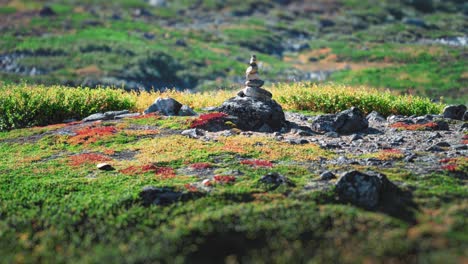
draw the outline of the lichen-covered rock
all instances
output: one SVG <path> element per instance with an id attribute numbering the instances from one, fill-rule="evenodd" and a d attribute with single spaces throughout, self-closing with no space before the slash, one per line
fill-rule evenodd
<path id="1" fill-rule="evenodd" d="M 235 117 L 237 118 L 233 121 L 240 130 L 259 131 L 265 124 L 275 131 L 277 131 L 286 126 L 286 119 L 282 108 L 278 103 L 273 100 L 260 100 L 250 97 L 241 97 L 237 96 L 226 101 L 219 107 L 219 111 Z"/>
<path id="2" fill-rule="evenodd" d="M 118 116 L 129 114 L 129 111 L 127 110 L 124 110 L 120 111 L 110 111 L 103 113 L 96 113 L 91 115 L 87 117 L 82 120 L 84 122 L 90 122 L 102 120 L 110 120 L 114 119 Z"/>
<path id="3" fill-rule="evenodd" d="M 367 209 L 373 209 L 378 205 L 382 192 L 390 185 L 388 180 L 384 174 L 369 175 L 355 170 L 344 173 L 339 179 L 336 184 L 336 189 L 339 199 L 344 202 L 348 202 Z"/>
<path id="4" fill-rule="evenodd" d="M 459 104 L 461 105 L 450 105 L 445 107 L 443 113 L 444 118 L 456 119 L 457 120 L 462 120 L 464 119 L 464 115 L 467 110 L 467 108 L 465 105 Z"/>
<path id="5" fill-rule="evenodd" d="M 181 108 L 182 108 L 182 104 L 172 98 L 164 98 L 158 97 L 152 105 L 147 108 L 144 112 L 146 114 L 157 112 L 161 114 L 161 115 L 170 116 L 176 116 L 178 115 Z"/>
<path id="6" fill-rule="evenodd" d="M 350 134 L 354 133 L 359 132 L 368 128 L 368 122 L 363 113 L 356 107 L 353 107 L 349 109 L 341 112 L 337 114 L 331 114 L 321 115 L 315 118 L 311 126 L 313 130 L 323 132 L 336 132 L 342 134 Z"/>
<path id="7" fill-rule="evenodd" d="M 186 105 L 183 105 L 180 109 L 178 113 L 179 116 L 196 116 L 197 114 L 193 109 Z"/>

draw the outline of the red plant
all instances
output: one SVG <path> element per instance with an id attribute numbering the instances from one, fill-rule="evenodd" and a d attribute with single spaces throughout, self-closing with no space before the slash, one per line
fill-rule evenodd
<path id="1" fill-rule="evenodd" d="M 468 168 L 468 157 L 460 157 L 456 158 L 447 158 L 440 160 L 440 163 L 443 163 L 447 165 L 442 166 L 441 169 L 451 172 L 459 172 L 457 171 L 463 172 L 467 170 Z"/>
<path id="2" fill-rule="evenodd" d="M 108 157 L 99 154 L 91 153 L 82 153 L 84 154 L 75 155 L 70 157 L 69 160 L 69 165 L 74 166 L 79 166 L 83 164 L 91 164 L 101 162 L 109 161 L 112 160 Z"/>
<path id="3" fill-rule="evenodd" d="M 113 126 L 101 126 L 97 127 L 91 126 L 90 127 L 86 127 L 75 131 L 76 135 L 72 137 L 69 141 L 72 144 L 87 144 L 95 142 L 100 138 L 111 135 L 117 132 L 117 128 Z"/>
<path id="4" fill-rule="evenodd" d="M 174 169 L 169 167 L 158 167 L 155 172 L 155 174 L 162 177 L 163 178 L 172 178 L 176 176 Z"/>
<path id="5" fill-rule="evenodd" d="M 453 158 L 447 158 L 440 160 L 440 163 L 456 163 L 457 159 Z"/>
<path id="6" fill-rule="evenodd" d="M 270 161 L 262 160 L 242 160 L 240 163 L 243 165 L 250 165 L 256 167 L 272 167 L 273 165 Z"/>
<path id="7" fill-rule="evenodd" d="M 206 125 L 210 122 L 217 122 L 221 121 L 224 117 L 227 117 L 227 114 L 223 113 L 216 112 L 214 113 L 202 114 L 196 119 L 192 121 L 190 127 L 193 128 L 201 127 Z"/>
<path id="8" fill-rule="evenodd" d="M 450 164 L 440 167 L 444 170 L 448 170 L 447 171 L 453 172 L 457 171 L 458 167 L 457 164 Z"/>
<path id="9" fill-rule="evenodd" d="M 216 175 L 215 177 L 214 175 L 214 180 L 216 183 L 220 183 L 225 184 L 233 183 L 237 180 L 236 179 L 234 176 L 220 175 Z"/>
<path id="10" fill-rule="evenodd" d="M 202 170 L 207 169 L 212 167 L 212 164 L 208 163 L 205 163 L 201 162 L 199 163 L 194 163 L 190 165 L 191 168 L 197 170 Z"/>
<path id="11" fill-rule="evenodd" d="M 197 192 L 198 190 L 199 189 L 195 186 L 190 184 L 185 184 L 184 187 L 190 192 Z"/>
<path id="12" fill-rule="evenodd" d="M 417 130 L 429 130 L 434 129 L 438 127 L 438 124 L 434 122 L 430 122 L 423 124 L 407 124 L 403 122 L 398 122 L 391 125 L 390 126 L 390 127 L 399 129 L 410 130 L 414 131 Z"/>
<path id="13" fill-rule="evenodd" d="M 165 178 L 171 178 L 175 176 L 175 172 L 172 168 L 168 167 L 159 167 L 155 165 L 151 164 L 147 164 L 149 165 L 135 166 L 131 166 L 126 168 L 122 170 L 120 170 L 121 173 L 129 175 L 133 175 L 145 173 L 149 172 L 153 172 L 157 175 L 163 176 Z"/>
<path id="14" fill-rule="evenodd" d="M 462 139 L 462 144 L 468 144 L 468 135 L 464 135 Z"/>

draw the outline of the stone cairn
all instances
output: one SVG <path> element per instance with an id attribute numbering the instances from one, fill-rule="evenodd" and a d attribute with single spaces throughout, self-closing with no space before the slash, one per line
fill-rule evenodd
<path id="1" fill-rule="evenodd" d="M 260 88 L 263 86 L 264 82 L 259 76 L 256 55 L 252 55 L 250 59 L 249 66 L 246 71 L 246 80 L 245 85 L 247 86 L 236 95 L 243 97 L 245 96 L 250 97 L 257 99 L 264 100 L 272 98 L 272 94 L 264 89 Z"/>
<path id="2" fill-rule="evenodd" d="M 246 72 L 246 77 L 245 88 L 237 93 L 237 96 L 229 99 L 222 104 L 217 110 L 235 118 L 233 121 L 239 129 L 246 130 L 264 132 L 269 132 L 278 131 L 287 126 L 284 113 L 281 106 L 272 99 L 272 94 L 264 89 L 261 88 L 265 82 L 259 78 L 257 60 L 256 55 L 251 55 L 249 66 Z"/>

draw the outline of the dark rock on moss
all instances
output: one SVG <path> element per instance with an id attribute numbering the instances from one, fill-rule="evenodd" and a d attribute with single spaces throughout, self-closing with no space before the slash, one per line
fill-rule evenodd
<path id="1" fill-rule="evenodd" d="M 52 8 L 48 6 L 44 6 L 39 12 L 39 15 L 43 17 L 51 16 L 55 16 L 56 14 L 56 13 Z"/>
<path id="2" fill-rule="evenodd" d="M 344 202 L 348 202 L 367 209 L 371 209 L 376 208 L 379 203 L 382 193 L 390 183 L 384 174 L 369 175 L 358 171 L 350 171 L 343 174 L 336 183 L 336 189 L 339 199 Z"/>
<path id="3" fill-rule="evenodd" d="M 235 117 L 237 118 L 233 121 L 239 129 L 254 131 L 259 131 L 264 125 L 268 125 L 272 130 L 277 131 L 286 126 L 286 119 L 282 108 L 278 103 L 273 100 L 260 100 L 250 97 L 239 97 L 237 96 L 226 101 L 219 107 L 219 111 Z"/>
<path id="4" fill-rule="evenodd" d="M 282 185 L 287 186 L 295 186 L 288 178 L 276 172 L 272 172 L 274 173 L 269 173 L 265 175 L 260 179 L 259 179 L 258 183 L 266 185 L 268 185 L 270 189 L 275 189 Z"/>
<path id="5" fill-rule="evenodd" d="M 465 105 L 459 104 L 461 105 L 450 105 L 444 108 L 443 114 L 444 118 L 447 118 L 459 120 L 463 120 L 466 112 L 467 111 L 467 107 Z"/>
<path id="6" fill-rule="evenodd" d="M 168 205 L 176 202 L 181 200 L 183 193 L 175 191 L 171 188 L 164 187 L 160 188 L 151 186 L 148 186 L 143 188 L 139 194 L 140 199 L 141 198 L 143 205 L 147 206 L 152 204 L 157 205 Z"/>
<path id="7" fill-rule="evenodd" d="M 320 176 L 320 180 L 327 181 L 334 179 L 336 179 L 336 175 L 332 172 L 330 171 L 327 171 L 323 172 Z"/>

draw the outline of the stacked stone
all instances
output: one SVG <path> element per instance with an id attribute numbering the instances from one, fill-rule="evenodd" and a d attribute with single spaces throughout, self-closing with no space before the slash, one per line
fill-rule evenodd
<path id="1" fill-rule="evenodd" d="M 246 71 L 246 80 L 245 84 L 246 86 L 243 90 L 238 93 L 238 96 L 243 97 L 250 97 L 261 100 L 267 100 L 272 98 L 272 94 L 264 89 L 260 88 L 264 85 L 264 81 L 260 79 L 258 72 L 258 67 L 257 62 L 256 55 L 251 55 L 249 66 Z"/>

